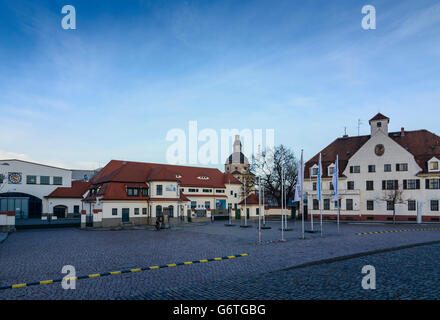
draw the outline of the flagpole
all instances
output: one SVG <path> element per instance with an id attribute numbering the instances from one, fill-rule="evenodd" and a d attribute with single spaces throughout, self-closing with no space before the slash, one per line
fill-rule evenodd
<path id="1" fill-rule="evenodd" d="M 323 234 L 322 218 L 322 206 L 323 202 L 322 195 L 321 193 L 320 208 L 320 224 L 321 238 Z M 322 193 L 322 189 L 321 187 L 321 191 Z"/>
<path id="2" fill-rule="evenodd" d="M 244 209 L 245 213 L 244 211 L 245 220 L 245 226 L 247 226 L 247 213 L 246 198 L 246 188 L 247 180 L 245 176 L 244 194 L 245 199 L 244 197 L 245 211 Z"/>
<path id="3" fill-rule="evenodd" d="M 339 234 L 340 228 L 340 201 L 339 197 L 338 188 L 339 182 L 338 184 L 339 172 L 339 164 L 338 155 L 336 155 L 335 166 L 334 166 L 332 182 L 333 183 L 334 195 L 333 199 L 337 204 L 338 209 L 337 220 L 337 228 Z"/>
<path id="4" fill-rule="evenodd" d="M 318 185 L 319 191 L 319 199 L 320 217 L 320 224 L 321 238 L 323 234 L 322 225 L 322 209 L 323 204 L 322 189 L 322 160 L 321 155 L 320 153 L 319 160 L 319 170 L 318 168 L 319 174 L 319 187 Z"/>
<path id="5" fill-rule="evenodd" d="M 262 197 L 263 203 L 263 226 L 265 226 L 265 204 L 264 202 L 265 198 L 264 189 L 263 187 L 262 193 L 263 199 Z"/>
<path id="6" fill-rule="evenodd" d="M 261 245 L 262 240 L 261 229 L 261 213 L 262 215 L 261 206 L 261 178 L 259 177 L 258 176 L 259 180 L 259 215 L 258 220 L 259 218 L 258 233 L 258 241 Z"/>
<path id="7" fill-rule="evenodd" d="M 284 241 L 284 211 L 283 204 L 284 206 L 283 195 L 283 168 L 281 168 L 281 240 Z"/>
<path id="8" fill-rule="evenodd" d="M 284 200 L 285 216 L 285 224 L 284 222 L 285 231 L 288 231 L 287 224 L 288 214 L 287 207 L 287 203 L 286 190 L 284 180 L 285 182 L 285 174 L 283 169 L 283 180 L 284 196 Z"/>
<path id="9" fill-rule="evenodd" d="M 340 211 L 339 198 L 338 200 L 338 209 L 337 224 L 337 228 L 339 234 L 340 231 L 339 221 L 340 217 Z"/>
<path id="10" fill-rule="evenodd" d="M 301 151 L 301 176 L 300 180 L 301 184 L 300 197 L 300 210 L 302 217 L 302 238 L 305 239 L 305 233 L 304 228 L 305 230 L 304 221 L 304 210 L 303 187 L 304 170 L 303 157 L 303 148 Z"/>

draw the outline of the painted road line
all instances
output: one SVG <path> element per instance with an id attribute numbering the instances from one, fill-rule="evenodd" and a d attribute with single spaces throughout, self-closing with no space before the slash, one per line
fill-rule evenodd
<path id="1" fill-rule="evenodd" d="M 359 236 L 364 235 L 383 234 L 390 233 L 410 232 L 413 231 L 431 231 L 440 230 L 440 228 L 419 228 L 415 229 L 409 229 L 393 230 L 379 231 L 369 232 L 357 233 L 355 234 Z"/>
<path id="2" fill-rule="evenodd" d="M 152 270 L 164 268 L 168 268 L 186 265 L 190 265 L 200 263 L 204 263 L 212 261 L 217 261 L 228 260 L 240 257 L 245 257 L 249 255 L 243 252 L 243 254 L 220 257 L 208 259 L 204 259 L 192 261 L 182 262 L 177 263 L 158 266 L 153 266 L 116 271 L 101 273 L 92 274 L 75 277 L 71 277 L 64 280 L 68 281 L 92 278 L 98 278 L 113 275 L 120 275 L 126 273 L 134 273 L 136 272 Z M 1 290 L 26 287 L 39 285 L 43 285 L 55 283 L 64 281 L 63 279 L 57 279 L 53 280 L 45 280 L 36 282 L 13 284 L 14 285 L 1 286 L 0 289 Z"/>

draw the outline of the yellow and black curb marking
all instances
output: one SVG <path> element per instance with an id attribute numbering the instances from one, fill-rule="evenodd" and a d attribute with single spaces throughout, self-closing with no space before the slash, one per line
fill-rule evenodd
<path id="1" fill-rule="evenodd" d="M 416 229 L 403 229 L 397 230 L 399 229 L 393 230 L 381 231 L 373 232 L 357 233 L 355 234 L 359 236 L 364 235 L 373 235 L 377 234 L 394 233 L 406 232 L 417 231 L 427 231 L 440 230 L 440 228 L 418 228 Z"/>
<path id="2" fill-rule="evenodd" d="M 143 271 L 174 267 L 185 265 L 190 265 L 200 263 L 204 263 L 214 261 L 228 260 L 231 259 L 248 256 L 248 254 L 244 253 L 243 254 L 207 259 L 175 263 L 176 264 L 169 264 L 157 266 L 152 266 L 125 270 L 94 274 L 80 276 L 76 277 L 68 278 L 65 280 L 78 280 L 83 279 L 103 277 L 111 275 L 119 275 L 127 273 L 133 273 Z M 16 284 L 12 285 L 4 286 L 0 287 L 0 290 L 10 289 L 40 285 L 43 285 L 55 283 L 59 283 L 63 281 L 62 277 L 61 279 L 51 280 L 47 280 L 36 282 Z"/>

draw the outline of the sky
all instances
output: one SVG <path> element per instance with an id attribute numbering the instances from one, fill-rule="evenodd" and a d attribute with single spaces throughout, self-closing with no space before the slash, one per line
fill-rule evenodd
<path id="1" fill-rule="evenodd" d="M 220 129 L 274 129 L 275 145 L 284 144 L 298 155 L 302 148 L 306 160 L 347 131 L 349 136 L 358 135 L 358 118 L 362 121 L 359 134 L 369 134 L 368 120 L 380 112 L 390 117 L 390 131 L 426 129 L 440 134 L 440 2 L 424 0 L 270 1 L 225 0 L 215 1 L 80 0 L 0 1 L 0 120 L 3 125 L 0 136 L 0 159 L 16 158 L 74 169 L 93 169 L 104 165 L 112 159 L 167 163 L 166 153 L 172 142 L 166 140 L 167 132 L 176 128 L 188 133 L 189 121 L 197 121 L 199 130 L 206 128 L 220 133 Z M 373 5 L 376 10 L 376 30 L 364 30 L 361 26 L 363 5 Z M 61 27 L 63 5 L 73 5 L 76 10 L 76 30 L 66 30 Z M 207 166 L 223 168 L 221 162 Z"/>

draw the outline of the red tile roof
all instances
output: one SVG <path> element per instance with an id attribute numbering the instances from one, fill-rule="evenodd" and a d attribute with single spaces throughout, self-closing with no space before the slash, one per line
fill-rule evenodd
<path id="1" fill-rule="evenodd" d="M 230 173 L 225 173 L 224 175 L 224 179 L 223 181 L 225 185 L 230 184 L 237 184 L 241 185 L 242 183 Z"/>
<path id="2" fill-rule="evenodd" d="M 371 121 L 384 120 L 388 120 L 388 123 L 390 119 L 384 115 L 380 113 L 379 113 L 377 114 L 372 118 L 368 121 L 371 123 Z"/>
<path id="3" fill-rule="evenodd" d="M 90 182 L 74 181 L 72 181 L 72 186 L 70 187 L 60 187 L 56 188 L 53 192 L 48 195 L 47 198 L 82 198 L 82 196 L 86 193 L 89 188 L 91 184 Z"/>
<path id="4" fill-rule="evenodd" d="M 389 133 L 389 137 L 404 148 L 414 156 L 415 160 L 422 169 L 424 173 L 428 172 L 427 161 L 435 156 L 439 159 L 440 155 L 440 137 L 433 133 L 426 130 L 418 130 L 416 131 L 405 131 L 403 137 L 400 132 Z M 369 134 L 364 136 L 338 138 L 321 151 L 322 157 L 323 177 L 328 177 L 326 168 L 335 161 L 337 155 L 339 155 L 339 172 L 341 176 L 347 165 L 350 158 L 371 138 Z M 319 161 L 319 153 L 305 163 L 305 178 L 310 178 L 310 168 Z"/>
<path id="5" fill-rule="evenodd" d="M 257 204 L 258 206 L 259 202 L 259 196 L 257 194 L 253 193 L 246 198 L 246 204 L 252 205 Z M 243 200 L 238 204 L 243 205 L 245 204 L 245 201 Z M 262 206 L 263 205 L 263 201 L 261 201 Z"/>
<path id="6" fill-rule="evenodd" d="M 220 170 L 213 168 L 196 167 L 138 162 L 112 160 L 97 174 L 91 180 L 93 187 L 102 187 L 97 195 L 102 197 L 103 200 L 107 199 L 130 200 L 138 200 L 138 197 L 130 197 L 126 195 L 125 187 L 138 184 L 144 184 L 153 181 L 172 181 L 179 182 L 181 187 L 221 188 L 225 188 L 227 184 L 241 184 L 241 182 L 229 174 L 223 174 Z M 94 195 L 85 200 L 94 200 Z M 139 195 L 139 199 L 146 199 L 140 195 Z"/>
<path id="7" fill-rule="evenodd" d="M 112 160 L 97 174 L 91 180 L 92 184 L 101 184 L 107 182 L 132 182 L 165 181 L 179 181 L 183 187 L 189 186 L 200 187 L 225 188 L 226 179 L 230 180 L 219 170 L 215 168 L 210 168 L 183 166 L 175 165 L 147 163 L 126 161 Z M 230 183 L 241 183 L 232 177 Z M 210 179 L 201 179 L 198 177 L 207 177 Z"/>

